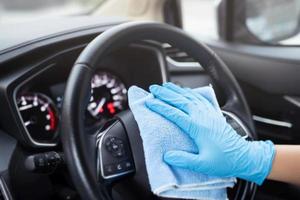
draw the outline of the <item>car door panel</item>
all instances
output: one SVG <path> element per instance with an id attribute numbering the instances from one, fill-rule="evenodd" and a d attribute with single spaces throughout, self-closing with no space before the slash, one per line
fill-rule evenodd
<path id="1" fill-rule="evenodd" d="M 232 44 L 220 41 L 218 42 L 207 42 L 225 62 L 239 81 L 250 105 L 256 125 L 258 135 L 260 139 L 271 139 L 277 143 L 290 143 L 294 144 L 299 142 L 300 131 L 299 126 L 300 121 L 298 120 L 300 115 L 299 99 L 300 93 L 299 87 L 300 83 L 300 58 L 297 58 L 297 52 L 299 52 L 299 48 L 291 47 L 269 47 Z"/>
<path id="2" fill-rule="evenodd" d="M 299 144 L 300 140 L 300 58 L 300 47 L 260 46 L 237 44 L 221 41 L 205 41 L 225 62 L 238 80 L 245 94 L 252 112 L 256 128 L 258 139 L 266 140 L 270 139 L 276 144 Z M 299 198 L 300 192 L 300 188 L 289 184 L 267 180 L 262 187 L 258 188 L 257 194 L 255 199 L 295 199 Z"/>

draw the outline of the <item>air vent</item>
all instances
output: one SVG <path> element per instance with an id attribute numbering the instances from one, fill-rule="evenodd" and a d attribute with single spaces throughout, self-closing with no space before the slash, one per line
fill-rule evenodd
<path id="1" fill-rule="evenodd" d="M 195 59 L 188 55 L 186 52 L 182 51 L 181 50 L 166 43 L 165 44 L 164 42 L 163 47 L 165 50 L 166 55 L 170 58 L 176 62 L 183 63 L 193 63 L 198 64 Z"/>

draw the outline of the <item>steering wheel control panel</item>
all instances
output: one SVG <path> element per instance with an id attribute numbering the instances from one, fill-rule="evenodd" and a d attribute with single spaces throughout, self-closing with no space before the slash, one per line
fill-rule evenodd
<path id="1" fill-rule="evenodd" d="M 104 179 L 112 179 L 120 177 L 126 175 L 135 171 L 135 168 L 133 160 L 129 142 L 124 128 L 122 124 L 118 120 L 111 125 L 107 128 L 99 133 L 97 137 L 97 150 L 98 148 L 97 157 L 97 168 L 98 174 Z"/>

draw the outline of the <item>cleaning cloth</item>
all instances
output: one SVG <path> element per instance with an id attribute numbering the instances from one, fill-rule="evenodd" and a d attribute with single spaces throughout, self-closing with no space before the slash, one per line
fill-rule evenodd
<path id="1" fill-rule="evenodd" d="M 192 199 L 217 200 L 227 199 L 226 187 L 233 187 L 236 181 L 236 178 L 230 178 L 212 177 L 189 170 L 170 166 L 163 161 L 163 157 L 164 153 L 170 150 L 182 150 L 197 153 L 197 148 L 189 136 L 176 126 L 176 125 L 159 115 L 146 108 L 145 101 L 150 98 L 154 98 L 153 95 L 138 87 L 134 86 L 129 88 L 128 94 L 129 106 L 138 125 L 143 143 L 144 153 L 147 172 L 152 192 L 157 195 L 162 197 Z M 197 92 L 201 93 L 202 89 L 198 89 Z"/>

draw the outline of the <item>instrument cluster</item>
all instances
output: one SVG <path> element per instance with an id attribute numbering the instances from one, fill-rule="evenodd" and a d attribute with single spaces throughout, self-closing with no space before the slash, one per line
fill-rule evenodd
<path id="1" fill-rule="evenodd" d="M 49 86 L 49 92 L 44 93 L 39 91 L 37 92 L 29 90 L 21 91 L 17 97 L 17 106 L 23 122 L 23 124 L 31 140 L 37 143 L 46 143 L 55 141 L 58 137 L 59 133 L 61 108 L 62 106 L 65 83 L 60 83 L 60 84 Z M 107 120 L 113 117 L 114 115 L 127 108 L 127 90 L 123 81 L 112 73 L 100 71 L 100 72 L 95 73 L 91 81 L 91 94 L 89 102 L 86 109 L 86 122 L 87 126 L 91 126 Z"/>

